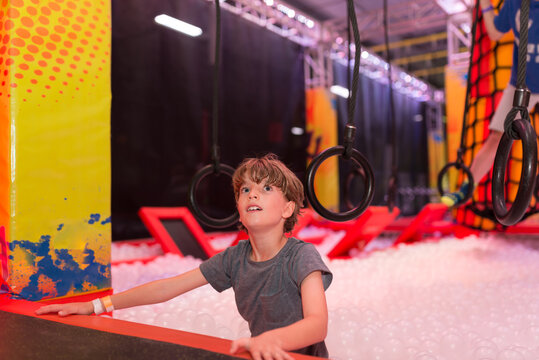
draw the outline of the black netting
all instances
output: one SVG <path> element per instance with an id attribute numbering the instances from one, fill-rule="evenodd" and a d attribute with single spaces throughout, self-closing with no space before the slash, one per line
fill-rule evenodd
<path id="1" fill-rule="evenodd" d="M 469 166 L 486 139 L 489 131 L 488 127 L 504 89 L 508 82 L 511 69 L 513 40 L 505 37 L 499 42 L 492 42 L 489 38 L 484 25 L 481 12 L 475 8 L 473 14 L 477 23 L 470 69 L 468 76 L 470 90 L 466 99 L 468 110 L 464 116 L 462 141 L 461 146 L 464 164 Z M 492 208 L 492 170 L 480 182 L 475 190 L 471 201 L 453 211 L 457 222 L 470 227 L 483 230 L 504 230 L 504 226 L 497 222 Z M 515 141 L 507 166 L 505 188 L 506 200 L 509 208 L 515 198 L 519 184 L 522 165 L 522 147 L 520 141 Z M 536 191 L 523 219 L 539 211 Z M 530 114 L 531 123 L 535 129 L 539 117 L 537 106 Z M 456 185 L 460 186 L 464 180 L 464 174 L 460 174 Z M 500 0 L 495 7 L 498 11 L 501 7 L 503 0 Z"/>

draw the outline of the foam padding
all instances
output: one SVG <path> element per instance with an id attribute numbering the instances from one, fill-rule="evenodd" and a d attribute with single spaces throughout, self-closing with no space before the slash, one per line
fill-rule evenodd
<path id="1" fill-rule="evenodd" d="M 237 357 L 171 343 L 132 336 L 122 335 L 54 322 L 34 317 L 0 311 L 0 321 L 3 325 L 0 329 L 0 335 L 5 342 L 5 346 L 0 347 L 0 358 L 5 359 L 142 359 L 237 359 Z M 32 334 L 32 341 L 27 340 L 28 334 Z"/>
<path id="2" fill-rule="evenodd" d="M 3 80 L 0 85 L 0 225 L 6 227 L 8 284 L 12 292 L 24 298 L 33 300 L 71 296 L 110 288 L 110 243 L 111 239 L 110 216 L 110 27 L 110 0 L 39 2 L 32 0 L 3 1 L 0 5 L 0 37 L 4 40 L 0 49 L 0 69 Z"/>
<path id="3" fill-rule="evenodd" d="M 310 139 L 310 142 L 307 149 L 309 162 L 317 155 L 323 151 L 338 144 L 337 125 L 337 116 L 334 102 L 332 102 L 332 96 L 328 90 L 324 88 L 306 89 L 306 130 Z M 339 207 L 339 168 L 338 157 L 331 157 L 321 164 L 316 173 L 314 184 L 315 192 L 319 201 L 328 209 L 334 211 L 338 211 Z"/>
<path id="4" fill-rule="evenodd" d="M 0 295 L 0 339 L 2 339 L 0 349 L 0 359 L 169 359 L 231 359 L 235 358 L 250 359 L 251 357 L 245 352 L 231 357 L 229 351 L 232 341 L 214 337 L 99 316 L 74 316 L 60 317 L 56 315 L 35 316 L 33 312 L 43 304 L 19 300 L 10 299 L 4 295 Z M 293 353 L 295 360 L 306 360 L 319 358 Z"/>

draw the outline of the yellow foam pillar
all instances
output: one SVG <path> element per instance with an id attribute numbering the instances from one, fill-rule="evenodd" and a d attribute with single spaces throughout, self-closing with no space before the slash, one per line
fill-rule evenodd
<path id="1" fill-rule="evenodd" d="M 6 231 L 7 254 L 1 254 L 7 269 L 2 274 L 3 280 L 2 292 L 9 291 L 31 300 L 71 296 L 110 288 L 110 99 L 110 0 L 57 0 L 53 1 L 25 0 L 0 0 L 0 226 L 4 226 Z"/>
<path id="2" fill-rule="evenodd" d="M 331 147 L 336 146 L 338 141 L 337 130 L 337 117 L 336 112 L 331 100 L 331 95 L 327 89 L 324 88 L 306 89 L 306 129 L 310 136 L 310 142 L 307 151 L 310 156 L 309 162 L 319 153 Z M 323 162 L 318 169 L 316 173 L 314 185 L 317 198 L 324 207 L 330 210 L 339 212 L 339 180 L 338 157 L 331 157 Z"/>
<path id="3" fill-rule="evenodd" d="M 457 159 L 457 153 L 460 146 L 462 128 L 464 112 L 464 107 L 466 100 L 466 81 L 461 70 L 450 67 L 446 67 L 445 74 L 445 81 L 446 113 L 447 139 L 447 152 L 448 162 L 455 162 Z M 451 177 L 449 181 L 453 190 L 457 180 L 453 173 L 449 173 Z"/>

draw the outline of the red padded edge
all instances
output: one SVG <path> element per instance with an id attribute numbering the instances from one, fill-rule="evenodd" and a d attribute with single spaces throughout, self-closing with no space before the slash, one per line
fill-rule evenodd
<path id="1" fill-rule="evenodd" d="M 8 284 L 8 262 L 7 247 L 7 243 L 5 235 L 5 227 L 0 225 L 0 264 L 1 268 L 0 269 L 1 273 L 0 282 L 0 292 L 5 290 L 9 291 L 10 288 Z"/>
<path id="2" fill-rule="evenodd" d="M 47 320 L 77 326 L 124 335 L 172 343 L 206 350 L 218 353 L 230 355 L 231 341 L 219 338 L 176 330 L 155 326 L 120 320 L 101 316 L 87 316 L 77 315 L 62 317 L 55 315 L 48 315 L 36 316 L 34 311 L 43 305 L 42 303 L 19 300 L 14 300 L 5 295 L 0 295 L 0 310 L 25 315 L 37 317 Z M 299 360 L 320 359 L 315 357 L 293 353 L 292 355 L 294 359 Z M 246 352 L 234 356 L 246 359 L 252 359 Z"/>
<path id="3" fill-rule="evenodd" d="M 183 256 L 183 255 L 168 232 L 162 224 L 161 219 L 181 219 L 197 241 L 204 252 L 211 257 L 220 251 L 213 248 L 209 242 L 207 236 L 194 217 L 186 207 L 142 207 L 138 213 L 140 217 L 154 239 L 158 241 L 161 245 L 164 253 L 174 253 Z"/>
<path id="4" fill-rule="evenodd" d="M 387 207 L 375 206 L 369 206 L 367 210 L 354 221 L 332 227 L 330 223 L 328 226 L 334 229 L 341 227 L 346 230 L 346 234 L 327 255 L 330 258 L 335 258 L 347 255 L 350 250 L 355 247 L 362 249 L 373 239 L 381 233 L 399 214 L 400 210 L 395 207 L 391 213 Z"/>
<path id="5" fill-rule="evenodd" d="M 424 233 L 426 229 L 432 222 L 442 220 L 448 209 L 446 205 L 439 203 L 430 203 L 425 206 L 402 232 L 396 240 L 394 244 L 397 244 L 417 241 L 421 239 L 422 233 Z"/>

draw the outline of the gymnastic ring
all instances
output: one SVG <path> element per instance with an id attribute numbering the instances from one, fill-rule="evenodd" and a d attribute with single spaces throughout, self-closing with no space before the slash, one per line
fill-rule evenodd
<path id="1" fill-rule="evenodd" d="M 354 204 L 351 202 L 350 197 L 350 189 L 353 181 L 355 177 L 360 177 L 364 180 L 362 181 L 365 182 L 365 171 L 361 168 L 354 168 L 348 175 L 346 179 L 346 183 L 344 188 L 343 195 L 345 199 L 346 206 L 347 206 L 349 210 L 354 208 Z"/>
<path id="2" fill-rule="evenodd" d="M 438 176 L 438 189 L 440 196 L 444 196 L 446 194 L 443 188 L 442 184 L 444 176 L 448 172 L 450 168 L 454 167 L 458 170 L 462 170 L 466 176 L 469 184 L 474 184 L 474 179 L 472 174 L 469 168 L 461 162 L 452 162 L 445 165 L 439 173 Z M 473 186 L 469 186 L 467 192 L 462 200 L 456 205 L 465 203 L 473 194 Z"/>
<path id="3" fill-rule="evenodd" d="M 529 121 L 518 119 L 513 121 L 512 128 L 518 135 L 522 141 L 523 151 L 522 168 L 518 191 L 514 202 L 508 211 L 506 207 L 504 185 L 505 187 L 505 175 L 507 163 L 514 140 L 505 132 L 503 134 L 499 144 L 494 162 L 492 178 L 492 196 L 493 208 L 496 218 L 502 225 L 509 226 L 513 225 L 522 219 L 528 207 L 535 189 L 535 185 L 537 168 L 537 138 L 534 130 Z"/>
<path id="4" fill-rule="evenodd" d="M 306 192 L 309 202 L 315 211 L 326 219 L 333 221 L 341 222 L 355 219 L 363 213 L 370 204 L 374 195 L 374 177 L 372 169 L 366 158 L 357 150 L 353 148 L 350 158 L 354 163 L 364 169 L 365 173 L 365 195 L 360 203 L 354 208 L 348 211 L 341 213 L 336 213 L 325 208 L 317 199 L 314 187 L 315 174 L 320 165 L 327 159 L 332 156 L 342 156 L 346 153 L 344 146 L 334 146 L 317 155 L 311 162 L 307 169 L 306 178 Z"/>
<path id="5" fill-rule="evenodd" d="M 208 226 L 216 228 L 224 228 L 236 224 L 239 218 L 239 215 L 236 210 L 231 216 L 221 219 L 217 219 L 209 216 L 202 211 L 198 205 L 196 199 L 196 192 L 201 181 L 208 175 L 215 174 L 218 176 L 222 173 L 228 175 L 232 178 L 235 170 L 231 167 L 225 164 L 218 164 L 216 169 L 214 164 L 209 164 L 202 168 L 195 174 L 190 183 L 188 193 L 188 206 L 191 212 L 196 216 L 199 221 Z"/>

